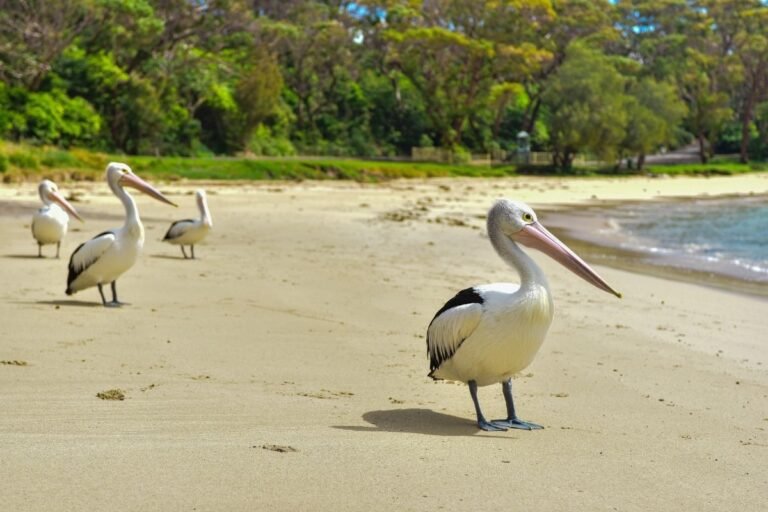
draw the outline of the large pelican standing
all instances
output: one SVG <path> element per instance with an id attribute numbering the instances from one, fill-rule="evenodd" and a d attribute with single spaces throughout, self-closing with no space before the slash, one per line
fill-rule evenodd
<path id="1" fill-rule="evenodd" d="M 511 428 L 530 430 L 544 428 L 539 425 L 520 420 L 516 414 L 512 394 L 511 376 L 527 367 L 532 361 L 544 339 L 553 317 L 553 303 L 547 279 L 538 265 L 519 247 L 518 243 L 542 251 L 593 285 L 620 298 L 621 296 L 581 259 L 539 223 L 534 211 L 525 203 L 504 199 L 496 202 L 489 212 L 487 220 L 488 235 L 493 246 L 502 259 L 518 271 L 521 284 L 499 283 L 482 285 L 462 290 L 439 310 L 428 327 L 427 348 L 432 378 L 460 381 L 467 384 L 476 410 L 478 428 L 488 431 L 499 431 Z M 507 419 L 488 421 L 483 415 L 477 397 L 477 387 L 501 382 L 507 410 Z"/>
<path id="2" fill-rule="evenodd" d="M 46 179 L 39 184 L 38 191 L 43 207 L 34 212 L 31 227 L 32 234 L 38 245 L 38 257 L 42 257 L 42 246 L 56 243 L 56 258 L 59 258 L 61 241 L 66 234 L 70 215 L 81 221 L 83 221 L 73 206 L 59 193 L 57 185 L 53 182 Z"/>
<path id="3" fill-rule="evenodd" d="M 116 280 L 135 263 L 142 249 L 144 241 L 144 228 L 141 222 L 137 206 L 133 199 L 123 187 L 132 187 L 162 202 L 177 206 L 155 188 L 134 174 L 128 165 L 121 163 L 109 163 L 106 172 L 106 179 L 112 192 L 120 199 L 124 206 L 126 215 L 125 221 L 122 227 L 104 232 L 82 244 L 75 250 L 70 258 L 66 294 L 70 295 L 86 288 L 97 286 L 104 306 L 115 307 L 123 305 L 117 299 Z M 107 302 L 102 289 L 103 284 L 111 284 L 112 294 L 112 302 Z"/>
<path id="4" fill-rule="evenodd" d="M 205 191 L 201 189 L 196 191 L 196 201 L 200 214 L 200 218 L 196 220 L 192 219 L 179 220 L 172 223 L 164 237 L 163 241 L 180 246 L 184 259 L 188 258 L 183 245 L 190 245 L 191 259 L 195 259 L 194 246 L 205 238 L 212 226 L 212 218 L 207 204 Z"/>

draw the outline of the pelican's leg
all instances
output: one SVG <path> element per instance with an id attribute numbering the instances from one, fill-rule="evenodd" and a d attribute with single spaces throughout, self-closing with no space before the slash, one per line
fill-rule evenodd
<path id="1" fill-rule="evenodd" d="M 103 291 L 103 285 L 100 283 L 97 284 L 97 285 L 99 293 L 100 293 L 103 304 L 106 307 L 108 307 L 108 304 L 105 298 Z"/>
<path id="2" fill-rule="evenodd" d="M 42 248 L 42 244 L 38 243 L 38 258 L 43 258 L 41 250 Z"/>
<path id="3" fill-rule="evenodd" d="M 117 298 L 116 285 L 116 281 L 112 281 L 111 283 L 112 297 L 113 298 L 111 302 L 105 304 L 105 306 L 112 307 L 119 307 L 123 305 Z"/>
<path id="4" fill-rule="evenodd" d="M 57 246 L 56 257 L 58 260 L 60 257 L 60 242 L 57 242 Z"/>
<path id="5" fill-rule="evenodd" d="M 506 402 L 508 416 L 506 420 L 494 420 L 490 423 L 510 428 L 528 430 L 543 429 L 543 426 L 533 423 L 523 421 L 518 419 L 515 410 L 512 393 L 512 383 L 511 378 L 502 383 L 503 394 Z"/>
<path id="6" fill-rule="evenodd" d="M 180 245 L 181 249 L 181 250 L 183 254 L 184 259 L 188 259 L 186 252 L 183 245 Z"/>
<path id="7" fill-rule="evenodd" d="M 195 259 L 194 249 L 194 245 L 190 245 L 191 253 L 191 259 Z"/>
<path id="8" fill-rule="evenodd" d="M 501 425 L 497 425 L 486 420 L 482 413 L 477 396 L 477 382 L 471 379 L 468 383 L 471 396 L 475 407 L 477 418 L 477 424 L 480 429 L 487 431 L 504 431 L 508 429 Z"/>

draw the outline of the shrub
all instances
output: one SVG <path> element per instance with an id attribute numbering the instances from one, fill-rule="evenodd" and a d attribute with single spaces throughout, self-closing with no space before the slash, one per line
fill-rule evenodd
<path id="1" fill-rule="evenodd" d="M 23 169 L 27 169 L 34 170 L 39 168 L 40 164 L 38 158 L 34 155 L 30 153 L 24 152 L 16 152 L 9 155 L 8 159 L 11 164 L 19 168 Z"/>
<path id="2" fill-rule="evenodd" d="M 69 151 L 59 150 L 52 150 L 45 152 L 40 160 L 40 162 L 43 166 L 53 168 L 78 168 L 82 166 L 81 162 L 71 153 Z"/>
<path id="3" fill-rule="evenodd" d="M 291 141 L 284 137 L 279 137 L 274 135 L 269 128 L 263 125 L 259 125 L 254 131 L 252 136 L 247 145 L 247 149 L 255 155 L 264 156 L 292 156 L 296 154 L 296 150 Z"/>

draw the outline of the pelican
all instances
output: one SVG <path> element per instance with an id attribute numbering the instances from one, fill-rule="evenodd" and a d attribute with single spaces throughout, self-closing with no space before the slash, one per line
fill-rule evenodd
<path id="1" fill-rule="evenodd" d="M 478 428 L 487 431 L 502 431 L 510 428 L 530 430 L 544 428 L 539 425 L 521 420 L 517 417 L 512 394 L 512 375 L 523 370 L 530 364 L 544 340 L 553 317 L 553 302 L 547 279 L 538 265 L 520 248 L 519 244 L 542 251 L 591 284 L 620 298 L 621 294 L 612 288 L 580 258 L 538 222 L 535 212 L 525 203 L 502 198 L 491 207 L 487 219 L 487 231 L 493 247 L 503 260 L 517 270 L 521 284 L 497 283 L 476 286 L 462 290 L 445 304 L 435 315 L 427 330 L 427 353 L 430 360 L 430 377 L 467 383 L 474 404 Z M 485 386 L 501 382 L 507 411 L 507 419 L 487 421 L 482 412 L 477 397 L 477 386 Z"/>
<path id="2" fill-rule="evenodd" d="M 192 219 L 179 220 L 172 223 L 164 237 L 163 241 L 180 246 L 184 259 L 187 259 L 187 253 L 185 252 L 184 245 L 189 245 L 191 252 L 191 259 L 195 259 L 194 249 L 194 245 L 203 240 L 212 227 L 212 219 L 207 204 L 205 191 L 201 189 L 196 191 L 196 200 L 198 208 L 200 212 L 200 219 L 196 220 Z"/>
<path id="3" fill-rule="evenodd" d="M 97 286 L 104 306 L 117 307 L 123 305 L 117 299 L 116 280 L 135 263 L 142 249 L 144 241 L 144 229 L 139 216 L 138 208 L 132 197 L 123 187 L 132 187 L 160 201 L 173 206 L 178 206 L 152 186 L 134 174 L 128 165 L 114 162 L 107 165 L 106 180 L 111 190 L 123 203 L 126 215 L 125 221 L 122 227 L 101 233 L 78 247 L 70 257 L 66 294 L 70 295 L 87 288 Z M 112 291 L 112 302 L 107 302 L 102 289 L 103 285 L 110 283 Z"/>
<path id="4" fill-rule="evenodd" d="M 56 243 L 56 258 L 60 257 L 59 253 L 61 241 L 66 234 L 70 215 L 83 222 L 83 220 L 72 205 L 59 193 L 57 185 L 53 182 L 46 179 L 41 182 L 38 187 L 38 193 L 44 206 L 36 211 L 33 215 L 31 230 L 38 245 L 38 257 L 42 258 L 42 246 Z"/>

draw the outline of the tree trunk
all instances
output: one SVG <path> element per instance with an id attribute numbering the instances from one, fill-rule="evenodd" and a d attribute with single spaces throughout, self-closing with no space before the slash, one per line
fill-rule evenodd
<path id="1" fill-rule="evenodd" d="M 541 104 L 541 100 L 537 97 L 533 102 L 533 106 L 530 110 L 529 116 L 524 120 L 523 125 L 523 129 L 532 135 L 534 128 L 535 124 Z"/>
<path id="2" fill-rule="evenodd" d="M 643 170 L 646 154 L 641 152 L 637 157 L 636 169 L 638 172 Z"/>
<path id="3" fill-rule="evenodd" d="M 576 153 L 568 149 L 566 149 L 562 152 L 560 170 L 568 172 L 572 170 L 573 162 Z"/>
<path id="4" fill-rule="evenodd" d="M 749 162 L 749 158 L 748 152 L 750 139 L 749 126 L 752 119 L 752 114 L 754 107 L 754 96 L 750 94 L 743 111 L 742 120 L 742 128 L 740 148 L 740 162 L 744 164 Z"/>
<path id="5" fill-rule="evenodd" d="M 708 160 L 708 155 L 706 147 L 706 137 L 701 132 L 697 137 L 699 144 L 699 153 L 702 164 L 706 164 Z"/>

